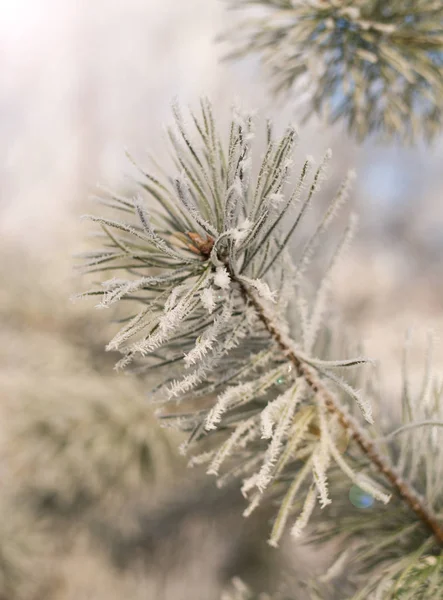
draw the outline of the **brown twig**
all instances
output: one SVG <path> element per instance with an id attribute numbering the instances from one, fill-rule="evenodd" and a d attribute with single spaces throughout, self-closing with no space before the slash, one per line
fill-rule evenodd
<path id="1" fill-rule="evenodd" d="M 291 362 L 298 374 L 303 376 L 314 393 L 320 395 L 328 411 L 336 415 L 341 426 L 347 431 L 370 461 L 387 479 L 398 494 L 417 515 L 420 519 L 432 532 L 439 543 L 443 545 L 443 528 L 430 508 L 426 506 L 423 500 L 416 491 L 408 482 L 404 481 L 389 462 L 386 457 L 380 454 L 374 443 L 368 435 L 351 415 L 345 413 L 338 404 L 334 396 L 319 377 L 314 369 L 300 359 L 295 353 L 290 339 L 282 332 L 252 291 L 232 274 L 232 278 L 237 281 L 245 301 L 253 305 L 259 318 L 269 333 L 279 346 L 284 354 Z"/>

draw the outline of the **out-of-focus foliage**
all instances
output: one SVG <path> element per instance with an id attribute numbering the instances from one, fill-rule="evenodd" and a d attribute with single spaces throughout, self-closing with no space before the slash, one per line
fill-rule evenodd
<path id="1" fill-rule="evenodd" d="M 417 562 L 404 570 L 396 582 L 396 591 L 394 596 L 395 600 L 430 600 L 443 596 L 443 555 L 437 556 L 429 555 L 422 558 Z"/>
<path id="2" fill-rule="evenodd" d="M 0 310 L 1 336 L 9 339 L 7 347 L 3 342 L 0 354 L 4 366 L 0 371 L 0 388 L 7 401 L 3 406 L 7 411 L 9 424 L 4 445 L 9 470 L 23 477 L 21 493 L 39 496 L 51 510 L 69 511 L 78 505 L 95 504 L 109 494 L 129 496 L 132 491 L 160 477 L 167 477 L 169 463 L 173 462 L 170 446 L 164 433 L 157 427 L 143 400 L 143 391 L 134 378 L 119 379 L 112 373 L 112 366 L 103 349 L 102 333 L 89 319 L 87 314 L 69 301 L 72 281 L 63 281 L 57 289 L 50 285 L 50 276 L 55 277 L 55 269 L 45 273 L 45 264 L 18 252 L 14 255 L 5 248 L 5 256 L 13 256 L 16 268 L 11 270 L 6 259 L 1 266 L 1 278 L 7 285 L 0 287 Z"/>
<path id="3" fill-rule="evenodd" d="M 258 53 L 277 94 L 282 93 L 295 103 L 302 96 L 307 104 L 309 113 L 320 113 L 330 124 L 342 120 L 351 133 L 361 140 L 373 133 L 383 139 L 396 138 L 409 142 L 418 137 L 433 138 L 441 131 L 443 99 L 443 8 L 441 0 L 227 0 L 232 9 L 242 9 L 244 16 L 239 25 L 228 34 L 236 47 L 230 56 L 234 58 L 251 53 Z"/>
<path id="4" fill-rule="evenodd" d="M 0 598 L 10 600 L 37 600 L 59 597 L 63 558 L 76 543 L 76 532 L 83 536 L 88 532 L 92 516 L 110 524 L 122 518 L 121 509 L 135 499 L 147 494 L 151 497 L 169 478 L 176 463 L 169 441 L 160 429 L 143 401 L 143 391 L 136 380 L 129 378 L 118 379 L 112 371 L 112 362 L 103 350 L 105 321 L 98 327 L 90 321 L 86 311 L 69 301 L 73 283 L 64 273 L 63 260 L 49 266 L 37 256 L 31 257 L 23 249 L 3 244 L 0 271 L 0 404 L 3 426 L 0 441 L 0 454 L 3 488 L 0 498 L 2 521 L 0 540 Z"/>
<path id="5" fill-rule="evenodd" d="M 11 497 L 10 493 L 2 491 L 0 503 L 1 516 L 0 527 L 0 600 L 38 600 L 46 598 L 52 598 L 52 593 L 58 584 L 57 578 L 50 577 L 50 564 L 54 558 L 53 545 L 49 544 L 43 528 L 33 515 L 27 514 L 17 502 L 16 497 Z"/>
<path id="6" fill-rule="evenodd" d="M 171 474 L 172 452 L 163 432 L 157 428 L 143 400 L 143 389 L 127 380 L 123 382 L 111 374 L 100 377 L 85 373 L 80 377 L 68 373 L 59 378 L 36 378 L 19 387 L 14 422 L 10 422 L 9 465 L 25 475 L 21 491 L 39 508 L 52 515 L 58 514 L 74 518 L 77 512 L 111 503 L 120 504 Z"/>

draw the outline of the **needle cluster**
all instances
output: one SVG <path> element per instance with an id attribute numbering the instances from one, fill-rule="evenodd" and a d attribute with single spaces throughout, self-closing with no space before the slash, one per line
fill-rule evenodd
<path id="1" fill-rule="evenodd" d="M 158 414 L 165 424 L 187 434 L 181 447 L 192 465 L 204 464 L 220 485 L 233 478 L 242 479 L 242 492 L 250 503 L 244 514 L 249 515 L 264 499 L 275 496 L 281 499 L 269 543 L 276 546 L 289 520 L 293 536 L 300 537 L 315 509 L 330 505 L 328 470 L 334 465 L 354 483 L 385 504 L 390 498 L 386 490 L 365 473 L 356 471 L 344 453 L 348 432 L 343 430 L 343 418 L 352 419 L 353 427 L 361 427 L 349 412 L 359 411 L 367 422 L 373 423 L 372 407 L 363 394 L 341 375 L 369 361 L 361 356 L 335 357 L 323 323 L 328 288 L 337 261 L 348 245 L 356 224 L 352 215 L 313 299 L 304 302 L 303 282 L 309 263 L 332 219 L 347 200 L 352 174 L 341 184 L 311 236 L 307 238 L 294 262 L 288 248 L 325 176 L 330 150 L 317 166 L 311 157 L 305 158 L 299 174 L 294 177 L 293 154 L 298 134 L 291 125 L 277 138 L 268 123 L 265 151 L 261 159 L 254 150 L 255 122 L 253 115 L 233 109 L 227 141 L 220 136 L 210 103 L 203 100 L 199 114 L 190 113 L 186 120 L 178 106 L 174 108 L 175 124 L 169 131 L 176 174 L 166 177 L 141 169 L 140 191 L 128 199 L 113 195 L 103 201 L 124 219 L 88 216 L 101 227 L 103 248 L 85 256 L 87 269 L 122 269 L 127 277 L 113 277 L 85 295 L 98 295 L 100 309 L 125 301 L 131 307 L 122 327 L 107 346 L 122 353 L 118 366 L 165 375 L 151 396 L 162 404 Z M 291 516 L 296 502 L 303 499 L 295 519 Z M 330 409 L 336 401 L 341 410 Z"/>
<path id="2" fill-rule="evenodd" d="M 385 139 L 394 138 L 409 142 L 416 138 L 433 139 L 441 130 L 443 95 L 443 36 L 442 32 L 443 8 L 440 0 L 291 0 L 227 0 L 231 8 L 242 10 L 242 17 L 238 26 L 225 35 L 235 45 L 230 57 L 237 58 L 251 53 L 258 54 L 276 92 L 294 100 L 302 97 L 306 100 L 307 114 L 318 113 L 330 123 L 342 122 L 359 141 L 372 134 Z"/>

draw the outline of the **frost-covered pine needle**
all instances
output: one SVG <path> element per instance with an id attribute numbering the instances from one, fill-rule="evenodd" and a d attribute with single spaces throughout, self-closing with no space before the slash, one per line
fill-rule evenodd
<path id="1" fill-rule="evenodd" d="M 291 529 L 291 535 L 296 538 L 300 537 L 303 533 L 314 510 L 316 503 L 316 495 L 315 490 L 312 486 L 306 496 L 302 511 L 300 515 L 295 522 Z"/>

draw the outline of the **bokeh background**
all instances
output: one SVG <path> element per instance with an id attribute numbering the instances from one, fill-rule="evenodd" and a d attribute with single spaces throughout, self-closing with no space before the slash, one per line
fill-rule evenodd
<path id="1" fill-rule="evenodd" d="M 198 474 L 184 477 L 173 438 L 155 425 L 141 383 L 112 372 L 114 358 L 103 351 L 111 326 L 103 313 L 94 313 L 92 302 L 72 304 L 68 298 L 86 285 L 73 269 L 73 256 L 82 246 L 85 231 L 78 217 L 89 210 L 88 199 L 99 182 L 116 189 L 126 186 L 129 169 L 125 148 L 143 165 L 148 152 L 165 156 L 164 125 L 169 122 L 171 99 L 192 105 L 203 94 L 211 98 L 222 123 L 234 99 L 273 119 L 278 127 L 301 118 L 294 108 L 272 98 L 254 57 L 234 64 L 221 61 L 225 48 L 214 39 L 233 19 L 220 0 L 0 0 L 0 431 L 2 484 L 0 488 L 0 599 L 103 598 L 215 599 L 232 575 L 256 578 L 257 570 L 270 581 L 275 560 L 259 540 L 264 537 L 261 520 L 245 523 L 239 517 L 242 501 L 232 489 L 218 495 Z M 387 399 L 398 393 L 400 353 L 406 329 L 416 329 L 413 354 L 418 376 L 423 365 L 426 330 L 433 329 L 437 339 L 443 330 L 443 211 L 442 138 L 429 147 L 419 144 L 413 147 L 356 145 L 339 126 L 332 129 L 315 120 L 301 128 L 297 157 L 300 163 L 308 153 L 319 159 L 328 146 L 334 150 L 330 181 L 323 188 L 324 199 L 350 167 L 358 172 L 351 203 L 360 216 L 360 232 L 336 277 L 333 294 L 338 311 L 364 342 L 369 354 L 380 360 Z M 436 362 L 442 361 L 443 352 L 437 343 Z"/>

